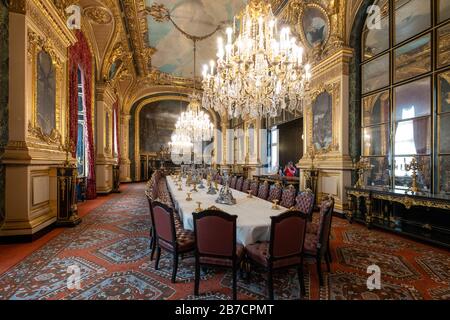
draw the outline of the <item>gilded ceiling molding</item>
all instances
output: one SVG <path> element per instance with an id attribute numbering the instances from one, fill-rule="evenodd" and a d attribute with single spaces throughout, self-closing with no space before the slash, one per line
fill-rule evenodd
<path id="1" fill-rule="evenodd" d="M 107 52 L 107 45 L 103 48 L 99 45 L 99 41 L 96 37 L 95 29 L 98 25 L 94 23 L 89 19 L 85 18 L 86 19 L 82 19 L 82 26 L 81 30 L 85 35 L 91 45 L 91 47 L 95 63 L 93 64 L 95 68 L 95 73 L 94 73 L 96 81 L 99 81 L 101 78 L 101 66 L 104 60 L 105 55 Z M 111 43 L 115 32 L 113 31 L 108 36 L 107 43 Z M 115 27 L 114 23 L 111 23 L 111 28 L 114 31 Z M 103 49 L 103 52 L 99 51 Z"/>
<path id="2" fill-rule="evenodd" d="M 154 68 L 147 76 L 141 77 L 136 78 L 133 83 L 130 87 L 127 93 L 126 104 L 130 105 L 140 97 L 145 96 L 142 92 L 165 90 L 165 88 L 169 88 L 169 92 L 180 92 L 184 94 L 191 94 L 194 87 L 194 83 L 193 79 L 186 78 L 173 76 L 169 74 L 160 72 Z M 197 79 L 196 87 L 201 89 L 201 80 Z"/>
<path id="3" fill-rule="evenodd" d="M 104 56 L 98 63 L 98 78 L 101 82 L 105 82 L 112 86 L 122 102 L 127 94 L 129 88 L 135 78 L 135 69 L 132 51 L 129 45 L 127 34 L 125 31 L 124 21 L 122 18 L 122 13 L 118 1 L 112 0 L 102 0 L 103 4 L 108 7 L 113 16 L 114 24 L 114 33 L 109 41 L 107 49 Z M 113 79 L 109 79 L 109 72 L 112 64 L 120 59 L 122 61 Z M 123 86 L 123 82 L 128 82 L 128 85 Z"/>
<path id="4" fill-rule="evenodd" d="M 171 74 L 162 73 L 151 66 L 151 61 L 152 57 L 157 50 L 149 46 L 148 39 L 148 34 L 152 30 L 148 30 L 147 15 L 151 15 L 156 21 L 163 22 L 168 20 L 169 12 L 167 8 L 162 4 L 155 3 L 151 8 L 146 8 L 146 0 L 121 0 L 124 7 L 125 16 L 128 26 L 128 30 L 131 40 L 134 45 L 133 52 L 133 57 L 137 67 L 137 73 L 139 77 L 138 81 L 139 85 L 145 84 L 150 85 L 173 85 L 179 87 L 184 87 L 193 88 L 193 80 L 184 78 L 172 76 Z M 287 0 L 270 0 L 275 12 L 277 12 L 284 8 L 288 2 Z M 199 77 L 198 81 L 201 87 L 201 80 Z"/>
<path id="5" fill-rule="evenodd" d="M 27 14 L 30 18 L 30 24 L 33 25 L 34 29 L 41 34 L 44 34 L 46 37 L 51 39 L 55 47 L 61 55 L 66 56 L 66 48 L 77 42 L 75 35 L 67 28 L 66 21 L 61 16 L 57 9 L 51 0 L 27 0 Z"/>
<path id="6" fill-rule="evenodd" d="M 126 50 L 123 45 L 122 41 L 116 41 L 113 47 L 106 56 L 103 65 L 102 73 L 102 77 L 103 81 L 108 81 L 112 80 L 116 81 L 117 79 L 121 81 L 125 79 L 125 77 L 132 76 L 130 71 L 132 64 L 132 53 Z M 121 63 L 113 79 L 109 79 L 109 72 L 112 65 L 115 61 L 117 63 L 119 60 Z"/>
<path id="7" fill-rule="evenodd" d="M 132 91 L 132 95 L 127 95 L 127 97 L 124 101 L 123 106 L 123 110 L 125 113 L 129 113 L 133 105 L 138 101 L 146 97 L 151 96 L 173 95 L 188 96 L 192 93 L 192 90 L 184 87 L 179 87 L 171 85 L 161 86 L 140 86 L 140 90 L 136 90 L 136 85 L 135 83 Z"/>
<path id="8" fill-rule="evenodd" d="M 83 10 L 84 15 L 92 22 L 98 24 L 107 24 L 111 23 L 113 18 L 110 13 L 106 8 L 99 6 L 95 6 L 91 7 L 88 7 Z"/>
<path id="9" fill-rule="evenodd" d="M 79 1 L 80 0 L 51 0 L 56 8 L 60 16 L 64 19 L 67 17 L 66 8 L 67 8 L 71 5 L 74 4 L 78 5 Z"/>
<path id="10" fill-rule="evenodd" d="M 148 31 L 147 27 L 146 4 L 146 0 L 120 0 L 123 5 L 125 18 L 127 26 L 127 33 L 129 34 L 133 48 L 132 47 L 134 61 L 135 61 L 137 69 L 137 74 L 140 76 L 146 75 L 150 72 L 151 58 L 152 53 L 154 50 L 149 50 L 148 42 L 146 36 Z"/>
<path id="11" fill-rule="evenodd" d="M 12 12 L 22 14 L 26 14 L 27 8 L 27 0 L 4 0 L 4 1 L 10 12 Z"/>
<path id="12" fill-rule="evenodd" d="M 351 33 L 354 22 L 355 19 L 358 12 L 359 11 L 364 0 L 347 0 L 346 6 L 345 25 L 346 26 L 345 39 L 346 43 L 349 44 L 350 42 Z"/>

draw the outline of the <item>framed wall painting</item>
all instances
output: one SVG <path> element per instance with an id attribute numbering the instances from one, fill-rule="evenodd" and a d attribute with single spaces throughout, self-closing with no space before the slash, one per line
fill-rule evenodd
<path id="1" fill-rule="evenodd" d="M 329 148 L 332 144 L 333 140 L 332 115 L 332 95 L 326 91 L 319 94 L 316 98 L 312 105 L 313 121 L 313 145 L 315 150 L 321 150 Z"/>
<path id="2" fill-rule="evenodd" d="M 45 51 L 40 51 L 37 56 L 37 70 L 36 79 L 37 83 L 36 88 L 36 124 L 42 131 L 46 135 L 51 135 L 52 131 L 56 129 L 56 71 L 51 56 Z"/>
<path id="3" fill-rule="evenodd" d="M 324 45 L 327 41 L 330 35 L 330 21 L 328 16 L 325 10 L 320 6 L 316 4 L 309 4 L 303 9 L 301 16 L 301 31 L 302 40 L 306 43 L 312 48 Z"/>

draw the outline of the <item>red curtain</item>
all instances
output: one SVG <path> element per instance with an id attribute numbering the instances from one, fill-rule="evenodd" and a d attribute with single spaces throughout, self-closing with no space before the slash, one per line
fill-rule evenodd
<path id="1" fill-rule="evenodd" d="M 69 136 L 75 147 L 72 151 L 72 156 L 76 157 L 77 132 L 78 122 L 78 68 L 81 70 L 83 78 L 83 86 L 84 100 L 86 112 L 87 140 L 87 146 L 86 155 L 88 162 L 87 191 L 87 198 L 92 199 L 96 198 L 95 158 L 94 144 L 93 139 L 92 116 L 93 112 L 92 107 L 92 83 L 93 79 L 92 70 L 92 55 L 87 41 L 84 35 L 80 30 L 76 30 L 77 43 L 69 48 L 69 115 L 70 119 L 69 124 Z"/>

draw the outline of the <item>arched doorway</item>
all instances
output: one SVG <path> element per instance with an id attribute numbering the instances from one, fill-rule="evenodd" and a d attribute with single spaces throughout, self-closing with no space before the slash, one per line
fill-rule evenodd
<path id="1" fill-rule="evenodd" d="M 148 179 L 150 173 L 149 164 L 152 166 L 152 158 L 159 149 L 161 145 L 166 145 L 170 141 L 170 137 L 175 127 L 176 120 L 180 113 L 185 110 L 190 100 L 187 95 L 165 94 L 160 94 L 141 99 L 134 104 L 130 111 L 129 152 L 131 164 L 131 176 L 134 181 L 140 181 Z M 170 121 L 168 115 L 163 116 L 166 120 L 167 126 L 171 122 L 172 130 L 158 129 L 158 113 L 164 110 L 173 110 L 169 117 L 173 119 Z M 219 123 L 217 114 L 213 112 L 207 111 L 215 127 L 218 128 Z M 149 135 L 148 130 L 153 132 L 151 138 L 143 142 L 143 135 Z M 165 132 L 162 137 L 155 133 L 155 131 Z M 202 148 L 214 149 L 206 143 Z M 162 121 L 159 125 L 163 125 Z M 144 124 L 146 128 L 141 125 Z"/>

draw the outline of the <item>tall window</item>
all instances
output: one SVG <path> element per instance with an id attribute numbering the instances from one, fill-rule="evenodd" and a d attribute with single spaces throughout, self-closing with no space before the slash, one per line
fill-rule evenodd
<path id="1" fill-rule="evenodd" d="M 450 193 L 448 180 L 450 176 L 449 139 L 445 137 L 450 135 L 449 114 L 450 110 L 449 75 L 450 52 L 450 0 L 379 0 L 373 2 L 380 10 L 374 10 L 375 14 L 369 14 L 362 35 L 362 59 L 361 67 L 362 89 L 362 144 L 363 156 L 368 157 L 373 166 L 367 184 L 407 189 L 411 184 L 411 173 L 404 168 L 415 156 L 423 168 L 418 180 L 421 190 Z"/>
<path id="2" fill-rule="evenodd" d="M 118 122 L 117 115 L 117 109 L 114 109 L 113 112 L 113 150 L 114 156 L 117 156 L 118 154 L 118 141 L 117 124 L 118 126 L 117 120 Z"/>
<path id="3" fill-rule="evenodd" d="M 82 73 L 80 69 L 78 69 L 78 123 L 77 146 L 77 150 L 76 154 L 77 158 L 77 163 L 78 175 L 81 177 L 86 177 L 88 174 L 88 169 L 86 157 L 87 142 L 86 119 L 86 111 L 84 99 L 83 82 L 83 77 Z"/>
<path id="4" fill-rule="evenodd" d="M 278 170 L 280 164 L 279 163 L 279 143 L 278 145 L 279 137 L 279 131 L 277 127 L 273 127 L 270 131 L 269 140 L 270 164 L 270 168 L 269 168 L 271 171 Z"/>

